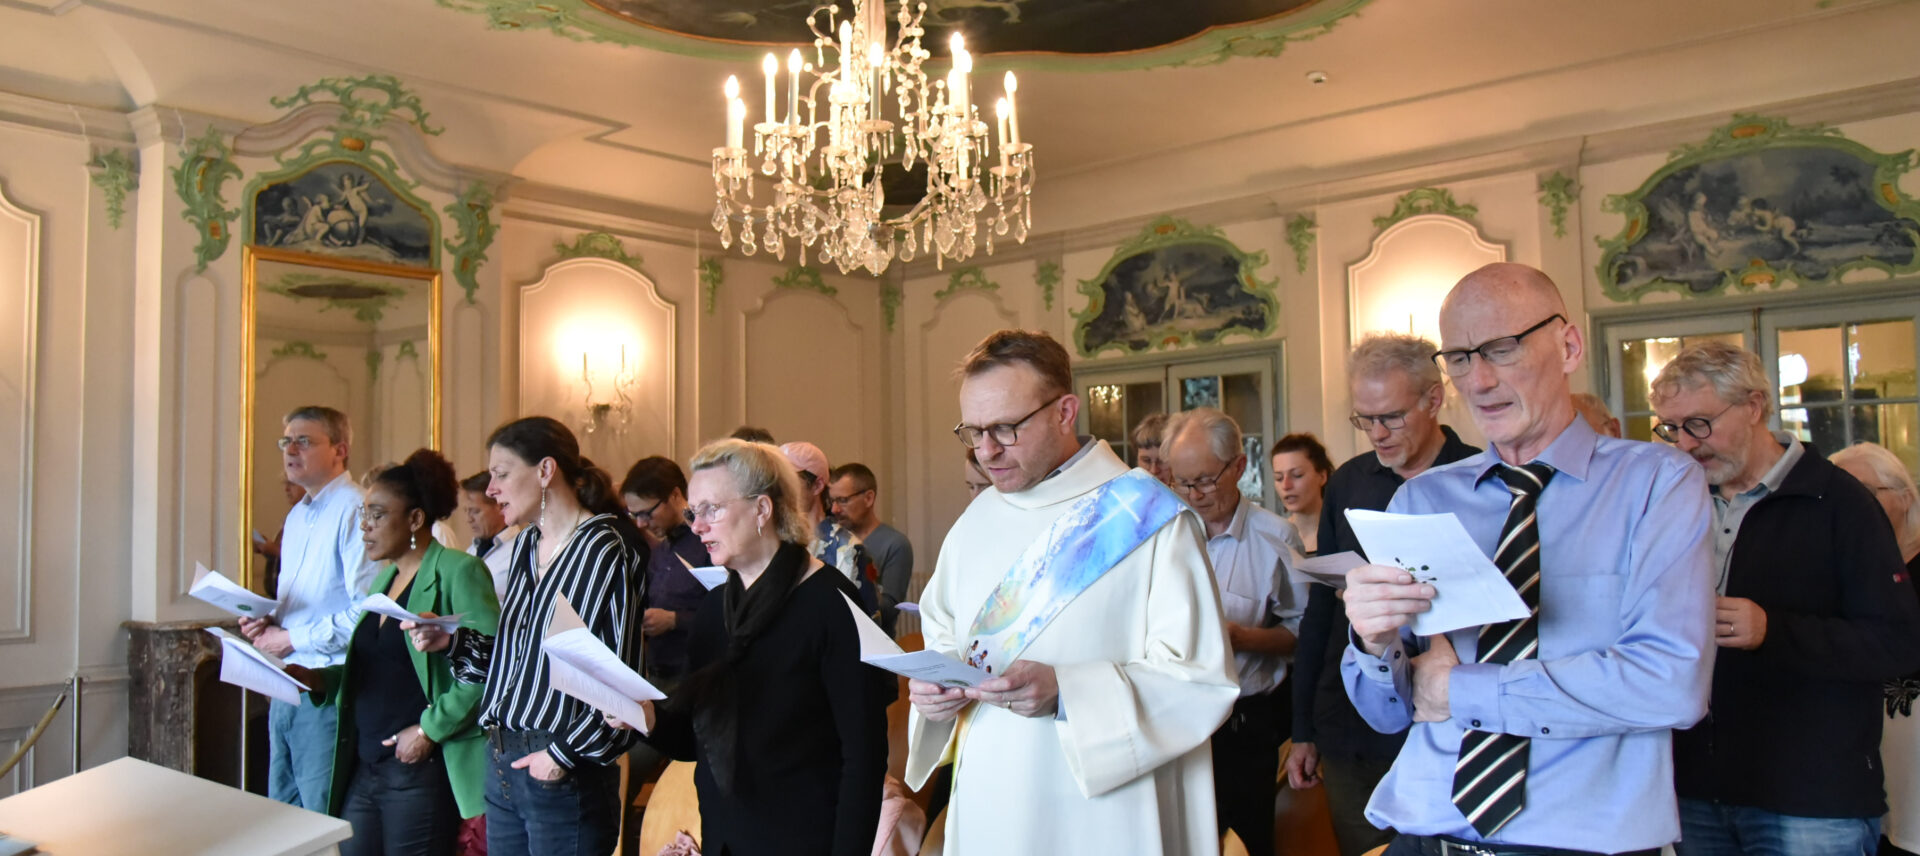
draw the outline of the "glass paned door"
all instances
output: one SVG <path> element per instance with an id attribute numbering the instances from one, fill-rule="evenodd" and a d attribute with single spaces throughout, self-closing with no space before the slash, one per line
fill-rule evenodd
<path id="1" fill-rule="evenodd" d="M 1751 348 L 1748 339 L 1752 324 L 1752 316 L 1745 314 L 1720 315 L 1660 322 L 1645 322 L 1609 327 L 1605 333 L 1610 384 L 1609 406 L 1620 420 L 1625 438 L 1646 441 L 1653 441 L 1652 426 L 1658 422 L 1649 399 L 1652 381 L 1672 358 L 1687 346 L 1705 341 L 1720 341 Z"/>
<path id="2" fill-rule="evenodd" d="M 1920 302 L 1903 301 L 1885 305 L 1838 307 L 1763 316 L 1763 359 L 1776 374 L 1779 428 L 1828 455 L 1860 441 L 1883 445 L 1900 457 L 1911 472 L 1920 470 L 1920 390 L 1916 390 L 1916 364 L 1920 359 L 1916 344 L 1915 322 L 1920 313 Z"/>
<path id="3" fill-rule="evenodd" d="M 1239 485 L 1246 496 L 1271 507 L 1273 498 L 1266 451 L 1268 441 L 1281 424 L 1278 353 L 1242 357 L 1178 362 L 1111 370 L 1083 370 L 1076 375 L 1076 391 L 1083 401 L 1083 431 L 1108 442 L 1129 465 L 1137 465 L 1137 452 L 1131 442 L 1131 432 L 1145 418 L 1155 413 L 1171 413 L 1203 406 L 1216 407 L 1232 417 L 1242 428 L 1249 465 Z"/>

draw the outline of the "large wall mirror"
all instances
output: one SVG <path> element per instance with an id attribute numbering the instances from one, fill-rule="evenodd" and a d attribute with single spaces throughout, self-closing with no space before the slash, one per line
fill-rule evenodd
<path id="1" fill-rule="evenodd" d="M 326 405 L 348 414 L 352 428 L 348 467 L 357 478 L 371 466 L 401 460 L 415 448 L 440 446 L 440 332 L 441 277 L 439 269 L 323 255 L 251 244 L 244 251 L 243 306 L 246 377 L 243 476 L 243 539 L 275 538 L 292 503 L 304 494 L 287 487 L 277 443 L 285 413 L 303 405 Z M 263 590 L 264 561 L 247 546 L 241 554 L 251 556 L 245 585 Z"/>

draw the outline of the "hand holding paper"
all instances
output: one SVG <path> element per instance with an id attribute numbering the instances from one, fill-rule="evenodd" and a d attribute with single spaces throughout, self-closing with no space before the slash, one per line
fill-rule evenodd
<path id="1" fill-rule="evenodd" d="M 234 615 L 246 618 L 261 619 L 272 613 L 277 606 L 277 601 L 257 595 L 218 572 L 210 570 L 204 564 L 196 563 L 196 578 L 189 590 L 189 595 L 220 608 Z"/>
<path id="2" fill-rule="evenodd" d="M 282 661 L 253 647 L 245 639 L 221 627 L 210 627 L 206 630 L 221 640 L 222 649 L 220 681 L 260 693 L 274 699 L 296 705 L 301 703 L 300 694 L 312 688 L 288 675 Z"/>
<path id="3" fill-rule="evenodd" d="M 543 639 L 542 648 L 548 660 L 550 685 L 555 689 L 616 717 L 643 733 L 648 733 L 649 718 L 639 702 L 665 699 L 665 695 L 631 668 L 586 627 L 585 623 L 562 595 L 557 595 L 553 615 Z"/>
<path id="4" fill-rule="evenodd" d="M 367 597 L 359 606 L 362 610 L 402 621 L 410 621 L 417 625 L 431 626 L 450 634 L 460 626 L 461 615 L 456 615 L 433 617 L 425 617 L 409 611 L 383 593 L 375 593 Z"/>
<path id="5" fill-rule="evenodd" d="M 1377 566 L 1350 572 L 1354 586 L 1347 595 L 1348 612 L 1357 633 L 1365 637 L 1380 637 L 1380 631 L 1397 618 L 1417 635 L 1431 636 L 1462 628 L 1524 618 L 1531 612 L 1504 575 L 1476 545 L 1453 514 L 1407 515 L 1353 509 L 1346 512 L 1354 533 Z M 1373 573 L 1380 566 L 1399 569 L 1413 578 L 1411 584 L 1397 584 L 1398 574 Z M 1423 599 L 1413 589 L 1431 589 L 1432 595 Z"/>

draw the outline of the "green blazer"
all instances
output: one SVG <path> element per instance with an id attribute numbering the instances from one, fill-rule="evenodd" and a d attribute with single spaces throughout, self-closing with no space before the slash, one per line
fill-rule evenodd
<path id="1" fill-rule="evenodd" d="M 487 773 L 486 742 L 477 722 L 484 685 L 456 682 L 446 652 L 422 653 L 410 645 L 406 648 L 429 704 L 419 722 L 427 737 L 439 745 L 462 818 L 471 818 L 484 812 L 484 785 Z M 462 616 L 462 627 L 489 635 L 497 633 L 499 606 L 487 566 L 477 557 L 447 549 L 435 542 L 430 543 L 403 607 L 412 612 Z M 308 695 L 314 705 L 334 704 L 339 709 L 329 814 L 340 816 L 350 779 L 357 763 L 354 699 L 342 691 L 355 664 L 351 646 L 344 664 L 319 669 L 325 685 Z M 397 574 L 397 566 L 389 565 L 376 578 L 370 591 L 384 593 Z M 361 621 L 380 620 L 377 614 L 365 613 Z"/>

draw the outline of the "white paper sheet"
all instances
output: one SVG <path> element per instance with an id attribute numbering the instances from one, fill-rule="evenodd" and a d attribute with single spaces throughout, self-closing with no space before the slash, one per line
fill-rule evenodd
<path id="1" fill-rule="evenodd" d="M 460 626 L 461 615 L 455 615 L 426 618 L 411 612 L 383 593 L 375 593 L 367 597 L 360 605 L 360 609 L 398 620 L 415 622 L 436 627 L 447 633 L 451 633 Z"/>
<path id="2" fill-rule="evenodd" d="M 968 665 L 945 653 L 929 650 L 905 652 L 849 598 L 843 597 L 855 619 L 859 635 L 862 661 L 890 672 L 916 679 L 949 687 L 973 687 L 994 677 L 985 671 Z"/>
<path id="3" fill-rule="evenodd" d="M 220 627 L 210 627 L 206 630 L 222 641 L 220 680 L 289 704 L 302 704 L 300 694 L 310 688 L 285 673 L 283 661 L 252 646 L 245 638 Z"/>
<path id="4" fill-rule="evenodd" d="M 598 710 L 612 714 L 644 734 L 648 732 L 646 715 L 639 702 L 663 700 L 667 696 L 632 669 L 589 630 L 563 595 L 557 595 L 553 616 L 542 643 L 542 649 L 548 659 L 550 685 L 555 689 L 588 704 Z"/>
<path id="5" fill-rule="evenodd" d="M 1346 574 L 1354 568 L 1367 564 L 1367 560 L 1355 552 L 1347 551 L 1323 556 L 1305 557 L 1298 554 L 1292 555 L 1287 563 L 1289 572 L 1303 575 L 1315 582 L 1340 590 L 1346 589 Z"/>
<path id="6" fill-rule="evenodd" d="M 1453 514 L 1408 515 L 1353 509 L 1346 512 L 1350 525 L 1373 563 L 1406 568 L 1417 580 L 1433 585 L 1437 593 L 1430 610 L 1415 616 L 1411 628 L 1416 635 L 1430 636 L 1458 629 L 1523 618 L 1530 614 L 1527 606 L 1503 574 L 1477 546 Z"/>
<path id="7" fill-rule="evenodd" d="M 220 573 L 209 569 L 204 564 L 196 563 L 196 579 L 187 593 L 194 597 L 237 616 L 248 618 L 264 618 L 271 614 L 277 606 L 277 601 L 260 596 L 239 585 Z"/>
<path id="8" fill-rule="evenodd" d="M 727 568 L 719 566 L 708 566 L 706 567 L 692 568 L 688 570 L 706 589 L 711 590 L 726 582 L 728 575 Z"/>

